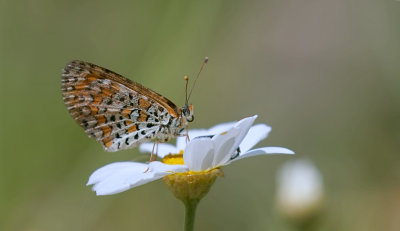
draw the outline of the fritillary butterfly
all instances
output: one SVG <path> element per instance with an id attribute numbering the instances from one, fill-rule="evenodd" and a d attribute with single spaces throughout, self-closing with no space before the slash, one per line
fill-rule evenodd
<path id="1" fill-rule="evenodd" d="M 96 65 L 87 62 L 74 60 L 67 64 L 63 70 L 62 77 L 62 93 L 63 99 L 71 115 L 84 130 L 89 137 L 93 137 L 104 146 L 104 149 L 111 152 L 134 147 L 143 142 L 151 140 L 162 142 L 168 141 L 169 138 L 180 135 L 181 129 L 194 119 L 193 114 L 193 106 L 187 104 L 179 109 L 175 104 L 163 96 L 150 89 L 143 86 L 114 72 Z"/>

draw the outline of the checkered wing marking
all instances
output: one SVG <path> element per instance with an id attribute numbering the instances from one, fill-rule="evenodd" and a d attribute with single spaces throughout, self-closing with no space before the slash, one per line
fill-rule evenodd
<path id="1" fill-rule="evenodd" d="M 172 117 L 178 117 L 178 108 L 169 100 L 155 92 L 139 84 L 111 71 L 93 64 L 81 61 L 72 61 L 63 69 L 62 80 L 62 85 L 63 99 L 71 115 L 90 137 L 94 137 L 98 141 L 102 143 L 106 151 L 116 151 L 129 148 L 134 147 L 143 142 L 157 137 L 161 125 L 167 125 Z"/>

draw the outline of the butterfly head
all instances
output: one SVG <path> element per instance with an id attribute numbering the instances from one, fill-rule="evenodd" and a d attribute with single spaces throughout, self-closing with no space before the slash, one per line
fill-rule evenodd
<path id="1" fill-rule="evenodd" d="M 193 106 L 191 103 L 190 105 L 186 105 L 182 107 L 182 114 L 186 121 L 188 122 L 192 122 L 194 119 L 194 115 Z"/>

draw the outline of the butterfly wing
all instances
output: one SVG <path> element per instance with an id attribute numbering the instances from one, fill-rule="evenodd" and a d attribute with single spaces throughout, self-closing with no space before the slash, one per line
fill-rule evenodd
<path id="1" fill-rule="evenodd" d="M 91 137 L 102 143 L 106 151 L 116 151 L 129 148 L 134 147 L 143 142 L 157 137 L 161 131 L 161 126 L 165 126 L 169 124 L 171 120 L 178 118 L 179 110 L 176 105 L 166 98 L 155 92 L 139 84 L 109 70 L 87 62 L 81 61 L 72 61 L 63 69 L 62 78 L 62 91 L 63 99 L 71 115 L 86 132 Z"/>

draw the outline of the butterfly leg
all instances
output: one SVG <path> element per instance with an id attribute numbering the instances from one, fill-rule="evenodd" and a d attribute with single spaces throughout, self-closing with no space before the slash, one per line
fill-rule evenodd
<path id="1" fill-rule="evenodd" d="M 157 152 L 155 155 L 155 159 L 153 160 L 154 153 L 156 145 L 158 148 L 158 141 L 156 140 L 153 145 L 153 146 L 149 162 L 151 162 L 157 159 L 158 155 L 157 157 Z"/>
<path id="2" fill-rule="evenodd" d="M 155 141 L 153 145 L 153 146 L 150 158 L 149 163 L 155 160 L 157 160 L 157 151 L 155 154 L 155 159 L 153 160 L 154 153 L 156 145 L 158 145 L 158 141 Z M 149 167 L 143 172 L 146 173 L 149 171 Z"/>
<path id="3" fill-rule="evenodd" d="M 188 132 L 188 125 L 185 126 L 186 134 L 186 141 L 189 142 L 190 142 L 190 138 Z"/>

